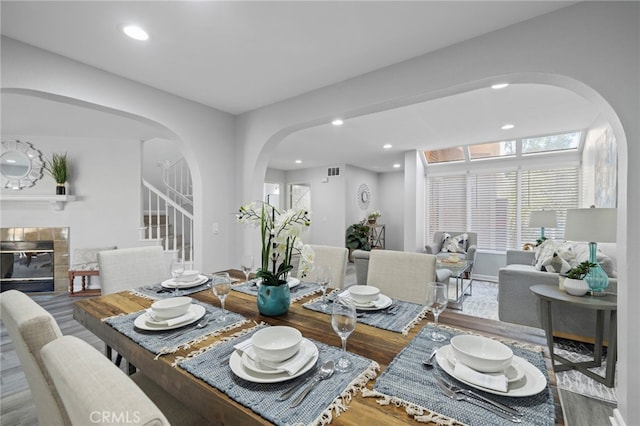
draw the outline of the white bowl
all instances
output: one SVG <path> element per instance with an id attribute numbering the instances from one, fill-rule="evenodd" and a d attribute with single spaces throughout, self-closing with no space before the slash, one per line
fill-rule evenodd
<path id="1" fill-rule="evenodd" d="M 380 291 L 377 287 L 366 285 L 355 285 L 348 288 L 351 297 L 357 304 L 367 304 L 372 302 L 378 298 Z"/>
<path id="2" fill-rule="evenodd" d="M 482 372 L 496 372 L 503 371 L 512 363 L 513 353 L 511 349 L 505 345 L 495 340 L 480 336 L 470 335 L 458 335 L 453 337 L 450 341 L 456 360 L 473 369 Z"/>
<path id="3" fill-rule="evenodd" d="M 152 313 L 159 318 L 164 319 L 176 318 L 186 313 L 191 305 L 192 298 L 188 297 L 173 297 L 154 302 L 151 306 Z"/>
<path id="4" fill-rule="evenodd" d="M 185 270 L 182 275 L 174 280 L 174 281 L 179 282 L 191 282 L 197 279 L 200 273 L 200 271 L 196 270 Z"/>
<path id="5" fill-rule="evenodd" d="M 293 327 L 283 326 L 271 326 L 258 331 L 252 336 L 251 341 L 254 351 L 259 358 L 266 361 L 278 362 L 286 360 L 296 354 L 299 349 L 302 339 L 302 333 Z"/>

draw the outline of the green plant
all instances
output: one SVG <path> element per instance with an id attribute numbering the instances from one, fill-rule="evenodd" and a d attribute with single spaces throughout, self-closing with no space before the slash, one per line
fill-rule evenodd
<path id="1" fill-rule="evenodd" d="M 359 222 L 361 223 L 356 223 L 349 226 L 346 231 L 346 247 L 352 250 L 360 249 L 368 251 L 372 249 L 371 248 L 369 242 L 369 237 L 370 227 L 363 222 Z"/>
<path id="2" fill-rule="evenodd" d="M 55 180 L 58 185 L 62 185 L 68 180 L 69 176 L 69 167 L 67 157 L 67 153 L 61 154 L 57 154 L 53 153 L 51 159 L 45 160 L 44 168 L 51 176 Z"/>
<path id="3" fill-rule="evenodd" d="M 597 266 L 596 264 L 588 261 L 585 261 L 577 265 L 567 272 L 566 277 L 573 279 L 582 280 L 588 273 L 591 268 Z"/>

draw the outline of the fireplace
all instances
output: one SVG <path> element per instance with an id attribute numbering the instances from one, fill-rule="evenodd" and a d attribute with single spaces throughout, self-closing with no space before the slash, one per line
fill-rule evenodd
<path id="1" fill-rule="evenodd" d="M 12 289 L 28 292 L 54 292 L 54 273 L 55 269 L 54 254 L 54 241 L 0 241 L 0 292 Z"/>
<path id="2" fill-rule="evenodd" d="M 69 280 L 68 276 L 69 264 L 69 227 L 22 227 L 6 228 L 2 227 L 0 231 L 0 237 L 2 256 L 0 263 L 1 274 L 0 291 L 13 288 L 32 294 L 57 293 L 63 293 L 68 290 Z M 8 271 L 12 268 L 11 276 L 8 276 Z"/>

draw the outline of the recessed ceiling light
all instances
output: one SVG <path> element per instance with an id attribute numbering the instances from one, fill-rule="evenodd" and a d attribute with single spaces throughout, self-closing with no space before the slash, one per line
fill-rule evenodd
<path id="1" fill-rule="evenodd" d="M 392 148 L 392 144 L 386 143 L 388 144 L 383 145 L 384 150 L 385 149 L 389 149 Z"/>
<path id="2" fill-rule="evenodd" d="M 295 161 L 296 164 L 301 164 L 302 162 L 302 160 L 298 160 L 300 159 L 296 160 Z"/>
<path id="3" fill-rule="evenodd" d="M 509 86 L 509 83 L 496 83 L 498 84 L 494 84 L 490 87 L 493 89 L 501 89 L 505 88 Z"/>
<path id="4" fill-rule="evenodd" d="M 336 119 L 331 122 L 331 124 L 335 126 L 340 126 L 344 124 L 342 123 L 344 123 L 342 119 Z"/>
<path id="5" fill-rule="evenodd" d="M 506 124 L 501 127 L 502 130 L 506 130 L 513 129 L 515 126 L 512 124 Z"/>
<path id="6" fill-rule="evenodd" d="M 394 166 L 392 167 L 396 168 L 400 168 L 401 166 L 402 165 L 397 163 L 392 165 Z"/>
<path id="7" fill-rule="evenodd" d="M 126 35 L 133 39 L 143 41 L 148 40 L 149 37 L 147 33 L 141 28 L 137 26 L 133 25 L 123 26 L 122 30 Z"/>

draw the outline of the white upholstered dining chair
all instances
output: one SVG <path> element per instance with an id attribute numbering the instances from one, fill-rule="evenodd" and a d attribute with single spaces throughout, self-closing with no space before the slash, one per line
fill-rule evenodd
<path id="1" fill-rule="evenodd" d="M 336 288 L 343 288 L 345 279 L 347 261 L 348 257 L 348 249 L 345 247 L 339 247 L 319 245 L 311 245 L 311 247 L 314 251 L 314 267 L 319 266 L 327 266 L 331 268 L 332 274 L 332 282 L 331 287 Z M 298 267 L 298 278 L 313 282 L 316 278 L 312 270 L 308 277 L 302 277 L 302 271 Z"/>
<path id="2" fill-rule="evenodd" d="M 420 304 L 424 304 L 426 300 L 426 293 L 427 283 L 437 281 L 436 274 L 436 256 L 427 254 L 386 250 L 372 250 L 370 254 L 367 278 L 367 284 L 378 287 L 382 293 L 389 297 Z"/>
<path id="3" fill-rule="evenodd" d="M 62 337 L 62 333 L 55 319 L 45 310 L 26 294 L 16 290 L 9 290 L 0 294 L 0 311 L 1 317 L 13 344 L 25 374 L 35 406 L 39 424 L 55 426 L 69 424 L 67 415 L 57 393 L 53 387 L 41 361 L 40 354 L 42 347 L 51 342 Z"/>
<path id="4" fill-rule="evenodd" d="M 126 375 L 89 344 L 73 336 L 64 336 L 46 345 L 41 351 L 42 361 L 73 425 L 85 425 L 90 424 L 111 425 L 127 423 L 152 426 L 171 425 L 197 426 L 210 424 L 207 420 L 195 413 L 146 377 L 137 372 L 133 377 Z"/>
<path id="5" fill-rule="evenodd" d="M 100 278 L 103 296 L 109 294 L 144 286 L 158 284 L 170 277 L 169 267 L 165 253 L 161 246 L 150 246 L 146 247 L 140 247 L 101 251 L 96 254 L 100 271 Z M 108 358 L 112 360 L 112 348 L 106 345 L 105 353 Z M 119 366 L 123 358 L 119 353 L 116 358 L 115 363 Z M 129 372 L 133 373 L 136 369 L 129 365 Z"/>
<path id="6" fill-rule="evenodd" d="M 103 295 L 109 294 L 142 286 L 158 284 L 165 280 L 170 278 L 169 265 L 164 251 L 161 246 L 150 246 L 148 247 L 140 247 L 101 251 L 97 254 Z"/>

